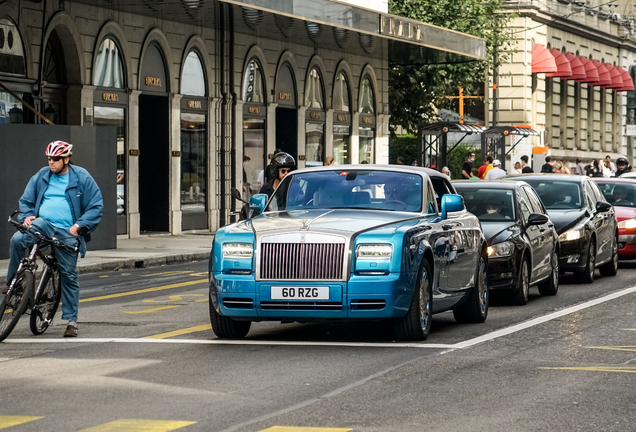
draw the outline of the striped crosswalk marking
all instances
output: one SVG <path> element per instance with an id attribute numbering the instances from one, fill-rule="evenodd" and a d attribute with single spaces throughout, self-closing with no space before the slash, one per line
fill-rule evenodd
<path id="1" fill-rule="evenodd" d="M 188 421 L 164 421 L 150 420 L 128 419 L 122 419 L 107 423 L 80 431 L 81 432 L 167 432 L 182 428 L 189 425 L 196 424 L 196 422 Z"/>
<path id="2" fill-rule="evenodd" d="M 276 426 L 260 431 L 261 432 L 347 432 L 353 430 L 348 428 L 328 428 L 306 427 L 293 427 Z"/>
<path id="3" fill-rule="evenodd" d="M 43 417 L 23 416 L 0 416 L 0 429 L 2 429 L 22 424 L 30 422 L 36 420 L 40 419 Z"/>

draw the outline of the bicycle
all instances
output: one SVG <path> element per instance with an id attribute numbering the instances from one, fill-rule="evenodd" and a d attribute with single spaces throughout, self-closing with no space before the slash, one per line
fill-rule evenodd
<path id="1" fill-rule="evenodd" d="M 28 255 L 21 260 L 18 268 L 0 305 L 0 342 L 7 338 L 15 327 L 21 316 L 30 310 L 30 330 L 35 335 L 42 335 L 51 324 L 54 316 L 59 306 L 61 297 L 61 285 L 59 268 L 55 254 L 55 247 L 67 250 L 76 253 L 79 248 L 69 246 L 54 238 L 49 238 L 35 229 L 36 227 L 27 227 L 12 219 L 18 212 L 14 212 L 8 220 L 20 233 L 33 235 L 36 240 Z M 36 289 L 35 285 L 38 266 L 36 261 L 37 257 L 44 262 L 44 267 Z"/>

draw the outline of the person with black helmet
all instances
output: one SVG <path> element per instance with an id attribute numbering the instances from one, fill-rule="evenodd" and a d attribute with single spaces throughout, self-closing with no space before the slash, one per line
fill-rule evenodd
<path id="1" fill-rule="evenodd" d="M 272 173 L 275 173 L 275 177 L 272 179 L 262 187 L 259 193 L 266 194 L 270 197 L 272 196 L 282 180 L 295 166 L 295 161 L 293 157 L 287 153 L 283 152 L 275 154 L 271 161 Z"/>
<path id="2" fill-rule="evenodd" d="M 626 173 L 631 172 L 631 167 L 628 162 L 627 158 L 623 156 L 617 158 L 616 162 L 617 168 L 614 176 L 616 177 L 620 177 L 622 175 Z"/>
<path id="3" fill-rule="evenodd" d="M 275 170 L 273 166 L 273 162 L 276 157 L 279 153 L 283 153 L 282 149 L 277 148 L 276 150 L 275 148 L 273 155 L 270 160 L 269 164 L 267 166 L 264 171 L 264 183 L 262 184 L 265 184 L 272 180 L 276 178 L 276 175 Z"/>

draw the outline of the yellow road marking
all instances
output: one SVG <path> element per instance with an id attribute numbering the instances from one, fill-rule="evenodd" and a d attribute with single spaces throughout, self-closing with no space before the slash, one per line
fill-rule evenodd
<path id="1" fill-rule="evenodd" d="M 636 346 L 598 346 L 596 347 L 587 347 L 585 348 L 595 349 L 610 350 L 623 351 L 632 352 L 636 352 Z"/>
<path id="2" fill-rule="evenodd" d="M 181 295 L 175 295 L 169 296 L 169 300 L 155 300 L 151 299 L 143 300 L 143 302 L 150 303 L 164 303 L 178 301 L 182 301 L 184 296 L 185 297 L 201 297 L 205 295 L 203 294 L 185 294 Z"/>
<path id="3" fill-rule="evenodd" d="M 261 432 L 347 432 L 353 430 L 348 428 L 327 428 L 305 427 L 291 427 L 276 426 L 260 431 Z"/>
<path id="4" fill-rule="evenodd" d="M 209 298 L 204 299 L 197 300 L 194 302 L 209 302 Z"/>
<path id="5" fill-rule="evenodd" d="M 175 336 L 178 336 L 191 333 L 210 330 L 211 328 L 211 324 L 207 324 L 205 325 L 201 325 L 180 330 L 173 331 L 165 333 L 149 336 L 142 338 L 143 339 L 163 339 Z"/>
<path id="6" fill-rule="evenodd" d="M 636 329 L 624 329 L 622 330 L 629 331 L 636 331 Z"/>
<path id="7" fill-rule="evenodd" d="M 142 277 L 157 276 L 165 276 L 163 277 L 169 276 L 194 273 L 191 271 L 169 271 L 167 272 L 154 273 L 152 274 L 141 275 Z M 205 275 L 207 276 L 207 272 Z"/>
<path id="8" fill-rule="evenodd" d="M 21 416 L 0 416 L 0 429 L 2 429 L 30 422 L 36 420 L 40 419 L 43 417 Z"/>
<path id="9" fill-rule="evenodd" d="M 608 372 L 636 373 L 636 367 L 611 366 L 600 366 L 598 367 L 541 367 L 540 369 L 565 370 L 589 371 Z"/>
<path id="10" fill-rule="evenodd" d="M 132 274 L 130 273 L 122 273 L 121 276 L 129 276 Z"/>
<path id="11" fill-rule="evenodd" d="M 165 421 L 147 420 L 121 419 L 101 425 L 82 430 L 81 432 L 167 432 L 182 428 L 196 423 L 197 422 L 185 421 Z"/>
<path id="12" fill-rule="evenodd" d="M 98 277 L 102 278 L 107 278 L 110 276 L 106 275 L 103 275 Z"/>
<path id="13" fill-rule="evenodd" d="M 163 310 L 179 307 L 180 306 L 174 305 L 172 306 L 166 306 L 150 309 L 143 310 L 139 311 L 124 311 L 125 313 L 130 314 L 135 314 L 150 313 L 157 312 Z"/>
<path id="14" fill-rule="evenodd" d="M 200 277 L 207 276 L 205 277 L 209 276 L 209 272 L 205 271 L 207 272 L 203 272 L 195 273 L 190 274 L 190 276 Z"/>
<path id="15" fill-rule="evenodd" d="M 163 290 L 176 288 L 194 285 L 209 282 L 206 278 L 192 281 L 173 284 L 163 286 L 144 289 L 121 293 L 102 296 L 94 297 L 89 298 L 80 300 L 80 303 L 101 300 L 116 298 L 158 291 Z"/>

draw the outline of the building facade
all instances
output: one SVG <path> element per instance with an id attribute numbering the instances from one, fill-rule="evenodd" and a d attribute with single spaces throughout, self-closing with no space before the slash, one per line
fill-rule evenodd
<path id="1" fill-rule="evenodd" d="M 33 0 L 0 1 L 0 132 L 3 123 L 89 125 L 114 127 L 117 133 L 117 208 L 104 210 L 117 212 L 117 234 L 129 237 L 155 232 L 178 234 L 185 230 L 214 230 L 228 222 L 236 205 L 228 192 L 235 186 L 246 198 L 259 191 L 266 178 L 265 167 L 277 147 L 295 156 L 299 168 L 322 165 L 329 155 L 339 164 L 388 162 L 388 71 L 390 63 L 403 58 L 410 62 L 440 57 L 452 62 L 484 59 L 485 41 L 386 14 L 386 1 L 369 2 L 364 8 L 330 0 L 250 1 L 167 0 L 156 2 Z"/>
<path id="2" fill-rule="evenodd" d="M 635 155 L 633 139 L 629 135 L 627 124 L 633 122 L 628 115 L 628 101 L 633 100 L 633 81 L 636 58 L 636 45 L 634 37 L 634 21 L 622 14 L 630 2 L 582 2 L 566 0 L 547 0 L 543 1 L 507 1 L 505 11 L 518 14 L 511 23 L 517 43 L 510 61 L 500 66 L 496 94 L 496 125 L 526 125 L 540 133 L 536 136 L 518 140 L 508 139 L 508 169 L 524 154 L 531 155 L 534 147 L 548 147 L 534 152 L 540 154 L 548 154 L 554 159 L 563 159 L 569 167 L 580 157 L 585 163 L 610 155 L 614 159 L 623 154 L 633 163 Z M 627 81 L 620 83 L 630 74 L 631 89 Z M 489 120 L 494 119 L 491 102 Z M 492 85 L 489 96 L 493 97 Z"/>

